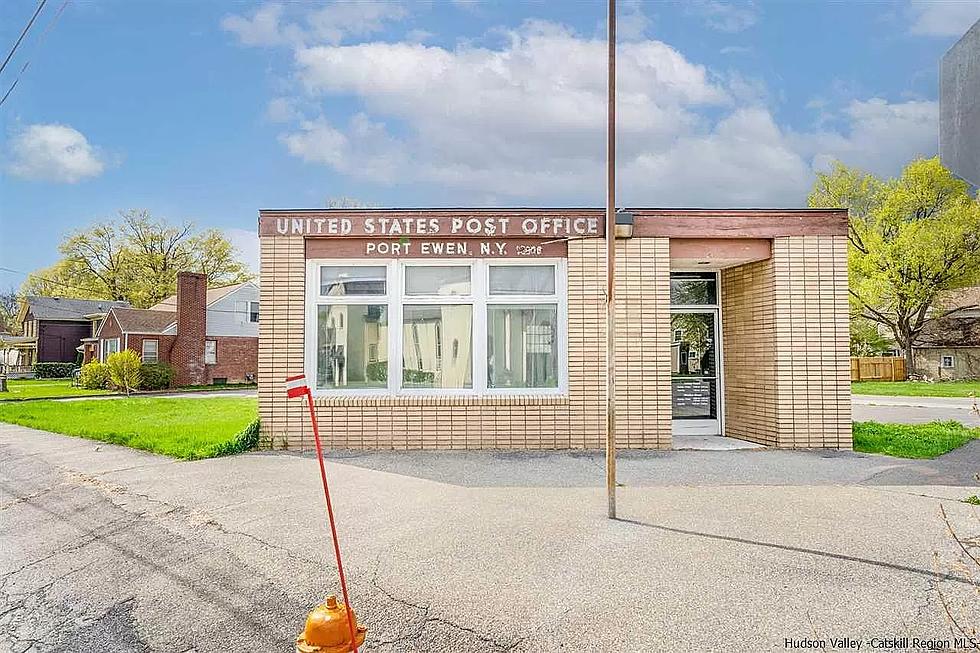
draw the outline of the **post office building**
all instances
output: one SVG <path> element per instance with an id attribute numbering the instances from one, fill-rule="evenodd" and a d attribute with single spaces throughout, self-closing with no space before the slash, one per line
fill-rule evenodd
<path id="1" fill-rule="evenodd" d="M 604 441 L 606 395 L 606 248 L 603 209 L 364 209 L 262 210 L 259 217 L 262 319 L 259 326 L 259 404 L 264 446 L 311 449 L 312 434 L 304 402 L 286 399 L 285 377 L 304 372 L 313 393 L 321 432 L 328 447 L 353 449 L 494 448 L 535 449 L 600 448 Z M 615 272 L 616 432 L 620 448 L 669 449 L 676 435 L 728 436 L 778 448 L 851 448 L 847 278 L 847 214 L 845 210 L 635 209 L 617 213 Z"/>

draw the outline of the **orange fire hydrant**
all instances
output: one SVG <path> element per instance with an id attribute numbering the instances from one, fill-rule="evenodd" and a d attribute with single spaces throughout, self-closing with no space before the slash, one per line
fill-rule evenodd
<path id="1" fill-rule="evenodd" d="M 350 641 L 350 630 L 348 618 L 348 607 L 338 601 L 336 595 L 329 595 L 325 602 L 312 610 L 307 617 L 304 631 L 298 635 L 296 642 L 296 653 L 347 653 L 362 645 L 365 639 L 367 628 L 357 623 L 356 616 L 350 613 L 355 625 L 354 642 Z"/>

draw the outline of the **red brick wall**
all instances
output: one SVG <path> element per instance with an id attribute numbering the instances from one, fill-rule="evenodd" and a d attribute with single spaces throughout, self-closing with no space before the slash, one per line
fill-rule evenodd
<path id="1" fill-rule="evenodd" d="M 131 334 L 126 337 L 126 342 L 122 343 L 124 347 L 133 351 L 142 357 L 142 346 L 143 340 L 158 340 L 158 362 L 171 364 L 172 352 L 176 337 L 172 335 L 142 334 Z"/>
<path id="2" fill-rule="evenodd" d="M 176 338 L 171 355 L 171 362 L 175 369 L 175 384 L 180 385 L 200 385 L 208 382 L 208 372 L 204 363 L 204 344 L 206 327 L 207 283 L 205 275 L 197 273 L 180 272 L 177 281 L 177 303 Z"/>
<path id="3" fill-rule="evenodd" d="M 111 339 L 117 337 L 121 338 L 122 333 L 113 313 L 110 313 L 105 319 L 103 324 L 98 334 L 99 339 Z"/>
<path id="4" fill-rule="evenodd" d="M 214 378 L 225 378 L 230 383 L 241 383 L 246 381 L 246 374 L 251 374 L 254 380 L 257 373 L 258 351 L 258 337 L 220 336 L 206 339 L 216 341 L 216 363 L 206 365 L 207 383 L 212 383 Z"/>

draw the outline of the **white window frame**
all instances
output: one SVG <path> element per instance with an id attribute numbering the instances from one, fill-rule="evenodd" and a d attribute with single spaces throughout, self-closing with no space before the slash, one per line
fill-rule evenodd
<path id="1" fill-rule="evenodd" d="M 216 365 L 218 357 L 217 350 L 217 339 L 206 339 L 204 349 L 204 365 Z M 214 348 L 214 355 L 212 360 L 208 361 L 208 344 L 213 342 Z"/>
<path id="2" fill-rule="evenodd" d="M 259 301 L 251 301 L 251 300 L 247 302 L 247 313 L 246 320 L 248 323 L 257 324 L 260 318 L 260 305 Z M 256 307 L 254 312 L 256 319 L 252 321 L 251 317 L 253 313 L 252 308 L 253 304 Z"/>
<path id="3" fill-rule="evenodd" d="M 310 386 L 314 396 L 543 396 L 562 396 L 568 394 L 567 259 L 549 258 L 490 259 L 436 258 L 426 259 L 307 259 L 305 346 L 305 374 L 314 381 Z M 332 304 L 364 305 L 381 304 L 387 305 L 388 323 L 388 380 L 386 388 L 317 388 L 316 346 L 318 306 Z M 487 307 L 496 304 L 557 304 L 557 326 L 558 386 L 554 388 L 487 388 Z M 403 308 L 404 304 L 417 305 L 472 304 L 472 331 L 471 388 L 400 388 L 403 371 Z M 507 295 L 489 296 L 489 267 L 495 266 L 547 265 L 555 268 L 555 295 Z M 384 266 L 386 270 L 386 293 L 382 295 L 352 295 L 328 296 L 320 294 L 320 266 Z M 405 270 L 409 266 L 470 266 L 471 295 L 405 295 Z"/>
<path id="4" fill-rule="evenodd" d="M 141 343 L 141 360 L 145 363 L 159 363 L 159 339 L 143 339 Z M 147 344 L 152 342 L 155 346 L 153 356 L 153 360 L 147 360 Z"/>
<path id="5" fill-rule="evenodd" d="M 121 340 L 118 336 L 113 338 L 102 339 L 100 343 L 100 361 L 104 363 L 111 353 L 117 353 L 121 350 Z M 107 344 L 114 341 L 115 345 L 115 350 L 112 352 L 107 352 Z"/>
<path id="6" fill-rule="evenodd" d="M 940 369 L 955 369 L 955 359 L 954 355 L 950 354 L 940 355 Z M 946 364 L 946 359 L 949 359 L 949 365 Z"/>

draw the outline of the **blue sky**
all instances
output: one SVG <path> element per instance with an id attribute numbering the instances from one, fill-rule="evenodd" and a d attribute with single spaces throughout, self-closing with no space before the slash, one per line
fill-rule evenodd
<path id="1" fill-rule="evenodd" d="M 368 2 L 316 3 L 71 1 L 52 26 L 63 0 L 51 0 L 0 79 L 1 96 L 27 61 L 30 65 L 0 111 L 0 265 L 23 272 L 52 264 L 62 235 L 129 208 L 144 208 L 161 217 L 224 229 L 252 260 L 257 208 L 323 206 L 329 198 L 348 197 L 376 205 L 600 205 L 603 201 L 604 2 Z M 803 204 L 814 173 L 835 158 L 886 175 L 896 174 L 908 158 L 937 152 L 937 60 L 980 15 L 980 0 L 937 2 L 630 2 L 620 1 L 620 196 L 624 204 L 662 206 L 790 206 Z M 33 0 L 0 2 L 0 43 L 5 55 L 35 8 Z M 0 271 L 0 287 L 18 286 L 23 276 Z"/>

